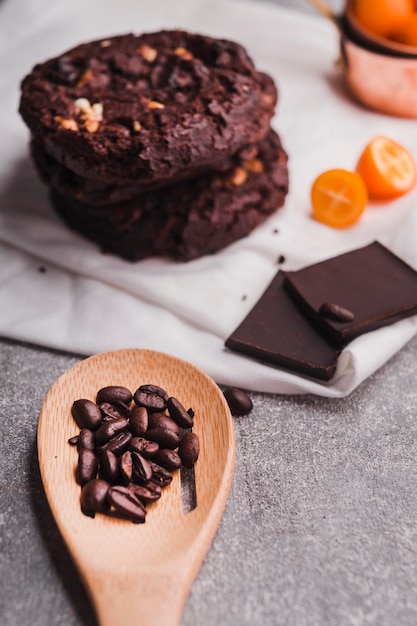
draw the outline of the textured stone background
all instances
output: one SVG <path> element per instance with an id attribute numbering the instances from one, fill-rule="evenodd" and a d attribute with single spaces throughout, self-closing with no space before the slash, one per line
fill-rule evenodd
<path id="1" fill-rule="evenodd" d="M 306 396 L 289 397 L 252 394 L 254 409 L 249 416 L 235 419 L 237 446 L 236 470 L 231 493 L 220 528 L 190 595 L 183 618 L 183 626 L 256 626 L 346 626 L 368 624 L 383 626 L 414 626 L 417 622 L 417 441 L 416 338 L 345 400 L 337 400 Z M 36 424 L 45 393 L 59 374 L 78 361 L 76 357 L 0 340 L 1 484 L 0 533 L 0 623 L 4 626 L 83 626 L 95 624 L 90 605 L 52 518 L 41 486 L 36 453 Z"/>
<path id="2" fill-rule="evenodd" d="M 416 373 L 417 337 L 347 399 L 335 400 L 308 396 L 286 397 L 252 394 L 254 409 L 250 416 L 235 420 L 237 447 L 236 473 L 223 520 L 187 602 L 181 626 L 362 626 L 415 626 L 417 622 L 417 473 L 416 469 L 417 401 Z M 0 625 L 5 626 L 91 626 L 95 623 L 90 604 L 50 513 L 40 481 L 36 448 L 37 420 L 47 389 L 60 374 L 78 361 L 78 357 L 0 339 L 0 403 L 1 425 L 0 454 Z M 281 4 L 306 8 L 302 0 L 282 0 Z"/>

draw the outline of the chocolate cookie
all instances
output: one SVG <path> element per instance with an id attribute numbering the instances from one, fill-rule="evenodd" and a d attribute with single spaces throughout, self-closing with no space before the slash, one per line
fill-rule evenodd
<path id="1" fill-rule="evenodd" d="M 133 184 L 123 185 L 110 184 L 99 181 L 94 181 L 81 177 L 58 162 L 45 151 L 42 145 L 32 140 L 30 147 L 31 155 L 37 171 L 43 182 L 60 194 L 87 204 L 98 205 L 119 203 L 137 199 L 135 198 L 144 192 L 142 186 Z M 233 168 L 239 160 L 245 160 L 245 155 L 257 153 L 257 144 L 252 144 L 241 149 L 238 154 L 227 158 L 221 163 L 215 171 L 224 172 Z M 206 168 L 203 174 L 207 174 Z M 180 182 L 177 178 L 175 183 Z"/>
<path id="2" fill-rule="evenodd" d="M 275 132 L 271 131 L 258 147 L 253 147 L 235 157 L 233 167 L 226 172 L 209 174 L 196 179 L 142 193 L 129 202 L 104 205 L 86 204 L 52 190 L 51 199 L 56 210 L 70 227 L 96 243 L 105 251 L 113 253 L 132 262 L 151 256 L 166 256 L 177 260 L 186 261 L 214 252 L 247 235 L 278 208 L 283 205 L 288 188 L 287 157 Z"/>
<path id="3" fill-rule="evenodd" d="M 271 78 L 257 71 L 243 47 L 235 43 L 177 30 L 137 35 L 129 34 L 83 44 L 57 57 L 35 66 L 22 82 L 22 91 L 19 111 L 35 139 L 57 161 L 83 178 L 119 185 L 134 183 L 141 186 L 167 184 L 179 177 L 193 177 L 205 168 L 218 168 L 224 160 L 245 145 L 259 141 L 266 135 L 277 99 L 276 88 Z"/>

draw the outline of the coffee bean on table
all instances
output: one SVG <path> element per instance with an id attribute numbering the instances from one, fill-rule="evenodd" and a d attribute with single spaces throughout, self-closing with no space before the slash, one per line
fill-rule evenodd
<path id="1" fill-rule="evenodd" d="M 102 415 L 98 406 L 93 402 L 87 399 L 79 399 L 73 403 L 71 411 L 74 418 L 79 428 L 87 428 L 95 431 L 100 425 L 102 421 Z"/>
<path id="2" fill-rule="evenodd" d="M 232 414 L 236 416 L 240 416 L 247 415 L 253 409 L 253 404 L 250 398 L 243 390 L 236 388 L 226 388 L 223 393 Z"/>
<path id="3" fill-rule="evenodd" d="M 132 402 L 133 396 L 130 390 L 125 387 L 121 386 L 106 386 L 98 391 L 96 398 L 96 403 L 99 405 L 103 403 L 122 403 L 128 405 Z"/>
<path id="4" fill-rule="evenodd" d="M 108 502 L 107 495 L 110 488 L 110 484 L 102 479 L 92 479 L 84 485 L 81 491 L 81 509 L 84 514 L 94 518 L 96 512 L 106 512 L 110 507 L 110 503 Z"/>
<path id="5" fill-rule="evenodd" d="M 197 460 L 199 455 L 199 441 L 198 437 L 195 433 L 191 432 L 186 432 L 183 436 L 180 443 L 178 450 L 178 454 L 181 460 L 184 467 L 189 468 L 193 467 Z"/>

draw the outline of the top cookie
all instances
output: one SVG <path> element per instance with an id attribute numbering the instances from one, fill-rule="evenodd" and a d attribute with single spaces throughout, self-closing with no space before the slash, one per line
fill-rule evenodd
<path id="1" fill-rule="evenodd" d="M 245 145 L 259 141 L 267 134 L 277 99 L 276 87 L 270 77 L 257 71 L 243 47 L 236 43 L 177 30 L 137 35 L 129 34 L 83 44 L 57 57 L 35 66 L 32 71 L 22 82 L 22 91 L 19 111 L 35 138 L 51 156 L 79 175 L 89 179 L 117 184 L 133 183 L 145 186 L 168 184 L 175 179 L 195 176 L 205 168 L 214 168 Z"/>

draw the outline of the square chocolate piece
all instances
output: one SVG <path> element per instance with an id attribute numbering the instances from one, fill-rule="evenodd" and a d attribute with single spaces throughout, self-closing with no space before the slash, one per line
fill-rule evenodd
<path id="1" fill-rule="evenodd" d="M 363 334 L 417 313 L 417 272 L 377 241 L 367 246 L 338 256 L 294 272 L 285 272 L 285 287 L 299 308 L 328 339 L 340 346 Z"/>
<path id="2" fill-rule="evenodd" d="M 338 358 L 340 351 L 329 343 L 302 314 L 283 287 L 284 277 L 283 272 L 278 272 L 264 293 L 244 320 L 225 342 L 226 347 L 232 350 L 255 358 L 263 362 L 281 367 L 305 376 L 325 381 L 330 380 L 335 372 Z"/>

